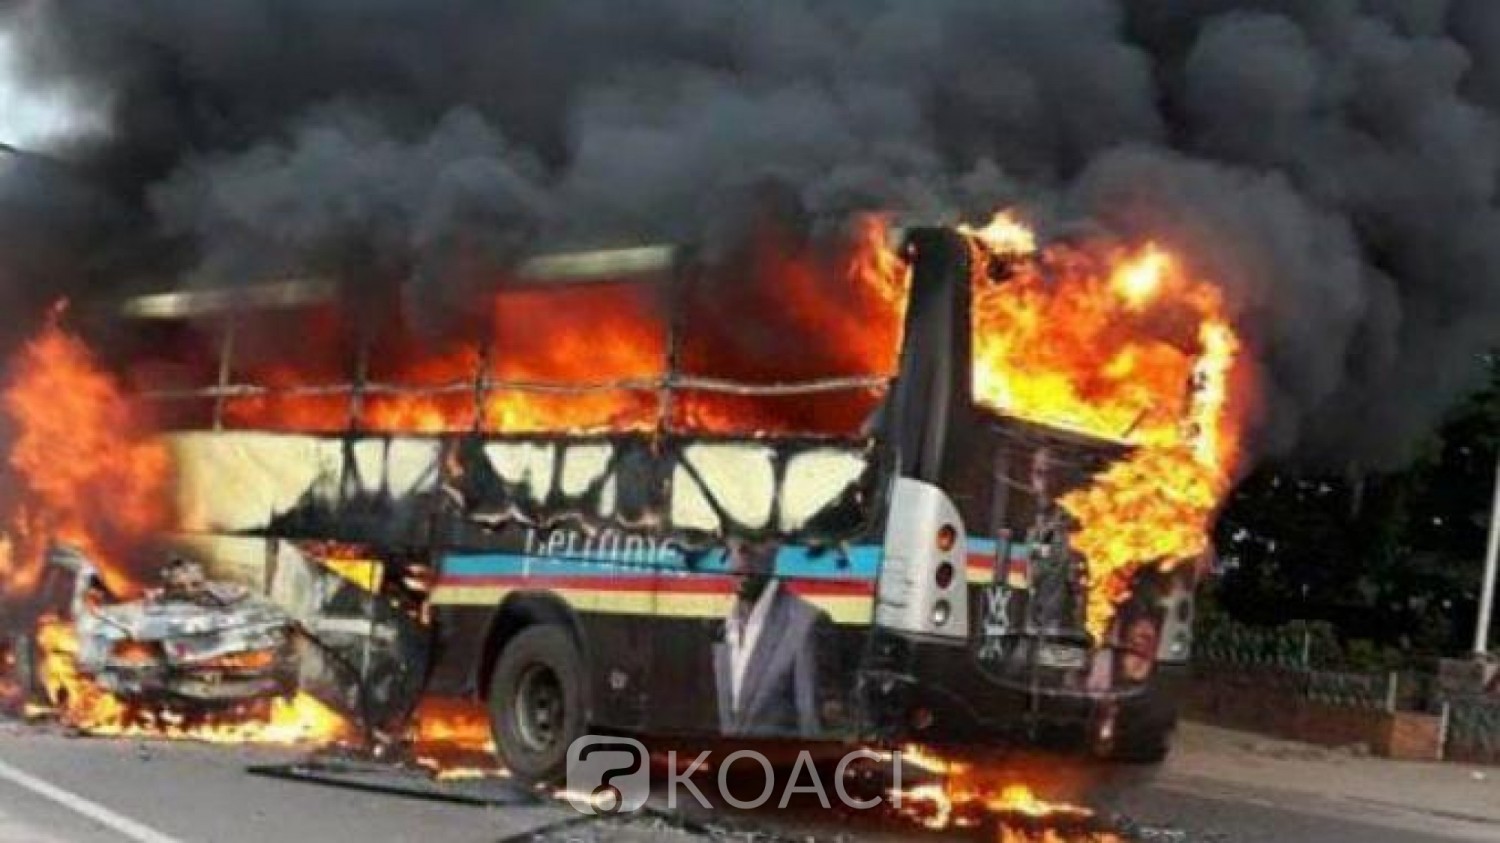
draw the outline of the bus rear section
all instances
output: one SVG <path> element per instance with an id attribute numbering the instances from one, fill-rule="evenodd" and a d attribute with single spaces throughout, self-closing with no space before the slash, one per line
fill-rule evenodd
<path id="1" fill-rule="evenodd" d="M 1190 646 L 1191 598 L 1195 566 L 1189 563 L 1146 567 L 1130 581 L 1130 595 L 1102 635 L 1090 635 L 1087 622 L 1087 569 L 1069 541 L 1076 526 L 1058 500 L 1130 454 L 1130 444 L 1016 418 L 981 405 L 974 393 L 977 285 L 1007 283 L 1008 265 L 952 229 L 916 229 L 906 239 L 913 274 L 901 360 L 883 418 L 892 460 L 891 495 L 884 511 L 883 558 L 873 624 L 858 681 L 860 706 L 870 738 L 883 742 L 935 744 L 974 749 L 1037 748 L 1151 763 L 1164 757 L 1175 721 L 1172 681 Z"/>
<path id="2" fill-rule="evenodd" d="M 1068 546 L 1070 524 L 1055 502 L 1119 456 L 1120 446 L 998 418 L 969 446 L 967 465 L 948 488 L 904 478 L 895 479 L 873 626 L 858 681 L 872 739 L 890 744 L 917 743 L 980 751 L 1039 750 L 1150 764 L 1164 757 L 1175 722 L 1175 688 L 1190 649 L 1194 566 L 1187 563 L 1168 575 L 1150 569 L 1137 575 L 1130 599 L 1122 605 L 1103 640 L 1095 641 L 1086 628 L 1086 573 L 1082 558 Z"/>

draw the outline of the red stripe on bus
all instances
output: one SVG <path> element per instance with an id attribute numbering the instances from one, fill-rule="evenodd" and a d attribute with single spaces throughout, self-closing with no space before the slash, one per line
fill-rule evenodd
<path id="1" fill-rule="evenodd" d="M 991 554 L 969 553 L 966 558 L 967 567 L 983 570 L 992 570 L 995 566 L 995 555 Z"/>

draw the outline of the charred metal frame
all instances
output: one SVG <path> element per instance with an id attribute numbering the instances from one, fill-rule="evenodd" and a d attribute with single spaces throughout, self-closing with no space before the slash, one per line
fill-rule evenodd
<path id="1" fill-rule="evenodd" d="M 434 398 L 468 393 L 474 397 L 474 430 L 484 431 L 487 396 L 496 391 L 549 395 L 580 396 L 604 392 L 655 393 L 659 396 L 656 430 L 663 434 L 673 433 L 671 421 L 675 395 L 682 390 L 735 396 L 765 398 L 861 391 L 887 391 L 894 378 L 889 375 L 850 375 L 784 382 L 761 383 L 679 373 L 682 316 L 679 296 L 671 294 L 689 280 L 680 268 L 667 278 L 651 277 L 628 280 L 632 283 L 666 286 L 667 342 L 662 375 L 577 383 L 494 378 L 490 371 L 493 360 L 492 336 L 478 340 L 478 365 L 472 375 L 442 383 L 421 385 L 373 381 L 368 378 L 369 353 L 374 334 L 360 331 L 354 356 L 352 377 L 349 383 L 271 387 L 235 381 L 233 363 L 238 326 L 234 299 L 220 295 L 212 304 L 225 309 L 218 348 L 217 378 L 213 386 L 142 391 L 140 397 L 149 401 L 212 400 L 212 430 L 224 429 L 225 404 L 233 399 L 259 397 L 305 398 L 348 396 L 348 420 L 344 432 L 362 433 L 361 421 L 367 396 Z M 265 297 L 250 293 L 244 305 L 265 307 L 296 306 L 316 299 Z M 161 318 L 170 314 L 135 301 L 125 307 L 126 316 Z"/>
<path id="2" fill-rule="evenodd" d="M 166 400 L 215 399 L 215 430 L 221 427 L 222 402 L 236 398 L 269 396 L 290 397 L 323 397 L 347 394 L 351 400 L 351 430 L 357 431 L 355 403 L 368 396 L 394 395 L 416 397 L 432 397 L 468 393 L 475 397 L 476 412 L 482 414 L 485 397 L 492 391 L 508 391 L 540 394 L 579 395 L 610 391 L 674 393 L 683 390 L 749 397 L 772 397 L 887 389 L 893 378 L 882 375 L 832 377 L 812 380 L 761 384 L 709 377 L 672 374 L 649 378 L 634 378 L 582 383 L 561 383 L 497 379 L 479 372 L 474 378 L 427 386 L 386 383 L 358 378 L 348 384 L 316 385 L 274 388 L 245 383 L 222 382 L 212 387 L 144 391 L 139 395 L 148 400 Z M 221 363 L 220 371 L 228 369 L 227 356 Z M 663 418 L 661 425 L 664 430 L 669 426 Z"/>

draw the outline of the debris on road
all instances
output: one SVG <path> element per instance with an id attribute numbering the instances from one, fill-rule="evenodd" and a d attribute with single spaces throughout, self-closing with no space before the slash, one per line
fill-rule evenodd
<path id="1" fill-rule="evenodd" d="M 532 788 L 503 776 L 480 776 L 461 778 L 443 778 L 421 768 L 375 760 L 352 753 L 325 752 L 291 764 L 250 766 L 246 771 L 253 775 L 395 796 L 484 807 L 539 803 L 547 798 Z"/>

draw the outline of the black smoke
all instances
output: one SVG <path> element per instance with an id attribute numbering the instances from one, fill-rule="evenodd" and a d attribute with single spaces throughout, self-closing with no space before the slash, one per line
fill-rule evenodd
<path id="1" fill-rule="evenodd" d="M 928 218 L 975 218 L 997 205 L 1019 203 L 1060 230 L 1079 224 L 1175 244 L 1226 288 L 1267 382 L 1261 448 L 1372 467 L 1397 461 L 1481 372 L 1479 355 L 1500 340 L 1500 4 L 1489 0 L 833 0 L 815 2 L 365 0 L 30 2 L 0 12 L 25 45 L 29 76 L 39 86 L 63 85 L 109 107 L 111 132 L 63 143 L 53 152 L 104 194 L 71 200 L 48 183 L 77 178 L 40 165 L 0 170 L 0 256 L 6 300 L 39 301 L 59 286 L 104 285 L 163 272 L 213 284 L 299 269 L 422 279 L 438 297 L 455 276 L 546 246 L 687 239 L 712 251 L 734 241 L 771 197 L 810 233 L 835 229 L 852 210 L 893 208 Z"/>

